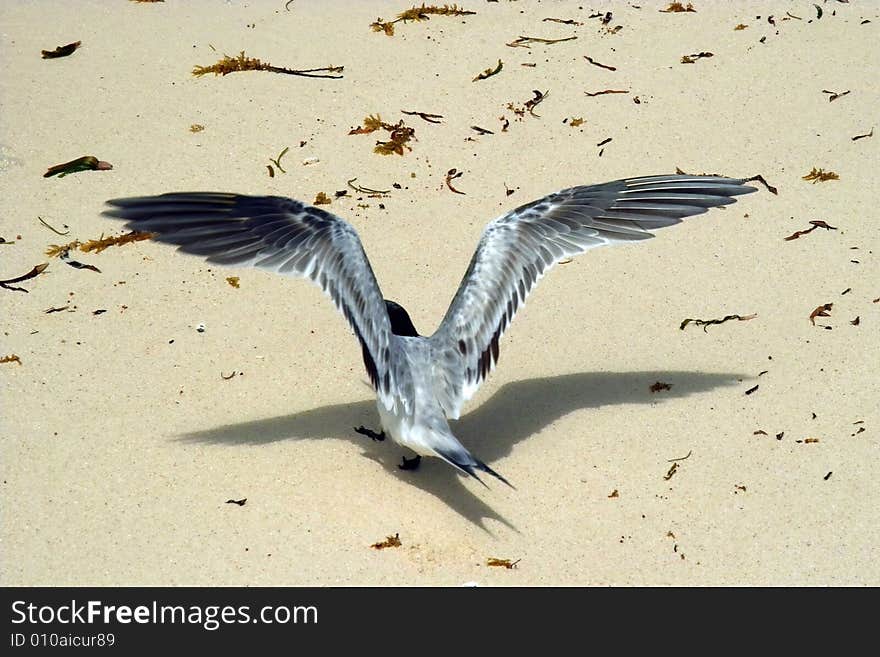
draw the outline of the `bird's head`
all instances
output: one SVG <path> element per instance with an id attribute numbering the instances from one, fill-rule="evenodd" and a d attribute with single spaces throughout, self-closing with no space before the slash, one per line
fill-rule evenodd
<path id="1" fill-rule="evenodd" d="M 395 335 L 413 337 L 418 337 L 419 335 L 412 322 L 406 310 L 400 305 L 395 302 L 386 299 L 385 302 L 391 325 L 392 331 Z"/>

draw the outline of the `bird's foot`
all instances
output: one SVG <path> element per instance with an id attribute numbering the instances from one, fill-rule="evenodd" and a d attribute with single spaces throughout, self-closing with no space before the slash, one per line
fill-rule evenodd
<path id="1" fill-rule="evenodd" d="M 370 438 L 374 441 L 384 441 L 386 437 L 384 431 L 378 433 L 374 431 L 363 426 L 355 427 L 354 431 Z"/>
<path id="2" fill-rule="evenodd" d="M 411 471 L 419 469 L 421 458 L 420 454 L 414 457 L 415 458 L 408 459 L 404 456 L 402 459 L 402 463 L 397 466 L 402 470 Z"/>

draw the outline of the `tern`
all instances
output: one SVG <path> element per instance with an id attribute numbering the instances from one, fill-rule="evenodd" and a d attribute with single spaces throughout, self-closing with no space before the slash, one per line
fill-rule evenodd
<path id="1" fill-rule="evenodd" d="M 430 337 L 419 334 L 404 307 L 384 298 L 356 230 L 348 222 L 322 209 L 286 197 L 207 192 L 174 193 L 109 200 L 105 216 L 126 221 L 129 229 L 154 233 L 154 240 L 177 245 L 180 251 L 205 257 L 209 263 L 238 267 L 253 267 L 312 280 L 330 297 L 349 324 L 361 346 L 364 365 L 377 398 L 381 433 L 360 427 L 354 430 L 381 441 L 386 435 L 417 454 L 412 460 L 404 457 L 402 469 L 414 468 L 422 456 L 437 457 L 483 484 L 477 472 L 486 473 L 509 485 L 506 479 L 467 450 L 453 434 L 447 419 L 459 419 L 463 404 L 472 397 L 499 360 L 499 340 L 535 285 L 554 264 L 596 247 L 652 238 L 652 230 L 680 223 L 682 218 L 735 202 L 735 196 L 755 192 L 748 179 L 673 174 L 637 177 L 561 190 L 507 212 L 487 225 L 460 285 L 439 327 Z"/>

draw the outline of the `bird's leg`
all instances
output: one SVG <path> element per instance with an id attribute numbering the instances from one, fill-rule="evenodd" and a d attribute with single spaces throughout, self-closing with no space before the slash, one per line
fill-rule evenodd
<path id="1" fill-rule="evenodd" d="M 363 426 L 355 427 L 354 431 L 370 438 L 374 441 L 384 441 L 385 437 L 385 432 L 383 431 L 379 433 L 376 432 Z"/>
<path id="2" fill-rule="evenodd" d="M 405 470 L 410 471 L 418 469 L 421 459 L 421 455 L 416 455 L 414 458 L 408 459 L 404 456 L 402 459 L 402 464 L 398 465 L 401 470 Z"/>

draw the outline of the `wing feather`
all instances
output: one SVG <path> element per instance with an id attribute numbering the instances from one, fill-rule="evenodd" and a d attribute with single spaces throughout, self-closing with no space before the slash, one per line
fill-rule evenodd
<path id="1" fill-rule="evenodd" d="M 757 191 L 743 180 L 712 176 L 694 176 L 678 174 L 624 179 L 602 184 L 565 189 L 522 206 L 496 219 L 487 226 L 453 300 L 439 328 L 430 339 L 435 365 L 435 392 L 448 417 L 459 418 L 462 405 L 473 395 L 498 361 L 500 339 L 535 284 L 557 262 L 603 245 L 653 238 L 652 230 L 680 223 L 682 218 L 703 213 L 710 208 L 735 202 L 734 196 Z"/>

